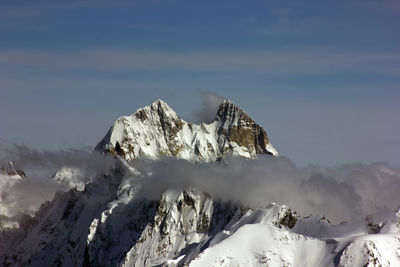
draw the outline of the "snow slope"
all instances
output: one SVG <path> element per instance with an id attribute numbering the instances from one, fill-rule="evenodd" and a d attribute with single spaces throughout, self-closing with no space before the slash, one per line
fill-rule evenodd
<path id="1" fill-rule="evenodd" d="M 400 266 L 400 255 L 399 216 L 384 222 L 391 227 L 393 231 L 368 234 L 368 225 L 360 221 L 336 225 L 332 225 L 324 219 L 312 218 L 299 218 L 295 227 L 291 229 L 287 227 L 281 228 L 261 220 L 244 224 L 239 221 L 240 227 L 225 230 L 226 236 L 222 241 L 218 237 L 214 245 L 208 248 L 197 256 L 194 260 L 190 262 L 190 266 Z M 312 234 L 312 236 L 307 235 L 307 231 L 303 231 L 303 235 L 297 232 L 306 225 L 309 230 L 319 229 L 319 235 Z M 323 230 L 319 225 L 324 224 Z"/>

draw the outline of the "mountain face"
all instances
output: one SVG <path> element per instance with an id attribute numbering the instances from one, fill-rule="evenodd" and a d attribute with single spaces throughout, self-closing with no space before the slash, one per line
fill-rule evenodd
<path id="1" fill-rule="evenodd" d="M 269 154 L 277 156 L 278 152 L 272 146 L 264 129 L 256 123 L 241 109 L 233 102 L 226 100 L 220 105 L 214 121 L 210 124 L 203 123 L 199 125 L 188 123 L 180 118 L 163 100 L 158 100 L 151 105 L 141 109 L 130 116 L 125 116 L 118 118 L 102 141 L 96 146 L 97 150 L 108 152 L 114 155 L 118 154 L 126 160 L 131 160 L 142 157 L 155 159 L 161 156 L 170 156 L 191 161 L 215 161 L 229 155 L 253 158 L 258 154 Z"/>
<path id="2" fill-rule="evenodd" d="M 10 176 L 15 176 L 21 178 L 25 177 L 26 175 L 24 171 L 16 167 L 12 161 L 9 161 L 8 164 L 6 164 L 1 167 L 0 168 L 0 174 Z"/>
<path id="3" fill-rule="evenodd" d="M 0 265 L 5 266 L 400 266 L 399 255 L 400 248 L 399 227 L 399 213 L 389 212 L 346 223 L 332 224 L 322 216 L 312 216 L 302 217 L 289 207 L 272 203 L 264 208 L 254 209 L 237 204 L 224 202 L 194 188 L 182 190 L 166 190 L 159 199 L 150 199 L 140 193 L 142 189 L 138 180 L 144 175 L 132 166 L 136 159 L 142 157 L 154 159 L 163 156 L 172 156 L 193 162 L 202 161 L 218 161 L 228 155 L 252 158 L 260 154 L 279 155 L 270 143 L 265 131 L 232 102 L 226 101 L 220 106 L 214 121 L 210 124 L 193 125 L 185 122 L 162 101 L 157 101 L 150 106 L 139 110 L 131 116 L 119 118 L 101 142 L 97 145 L 97 149 L 116 156 L 116 163 L 107 173 L 99 173 L 92 181 L 82 185 L 76 172 L 63 168 L 53 179 L 75 188 L 65 192 L 59 192 L 51 202 L 44 203 L 34 217 L 25 218 L 19 231 L 9 232 L 0 232 Z"/>

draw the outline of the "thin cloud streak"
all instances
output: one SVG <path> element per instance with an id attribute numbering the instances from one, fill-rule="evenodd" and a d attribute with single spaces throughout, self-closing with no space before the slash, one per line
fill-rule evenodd
<path id="1" fill-rule="evenodd" d="M 209 51 L 175 52 L 105 49 L 92 49 L 64 52 L 49 52 L 14 50 L 6 50 L 0 51 L 0 66 L 36 67 L 50 69 L 74 69 L 79 70 L 83 69 L 100 70 L 129 70 L 152 71 L 158 72 L 163 71 L 201 71 L 224 72 L 253 73 L 279 75 L 313 75 L 335 73 L 360 73 L 394 75 L 400 75 L 400 53 L 394 52 L 371 52 L 343 51 L 332 49 L 328 47 L 311 47 L 299 49 L 291 48 L 277 50 L 255 51 L 229 51 L 225 52 Z"/>
<path id="2" fill-rule="evenodd" d="M 58 11 L 95 8 L 124 8 L 140 2 L 139 0 L 135 1 L 121 0 L 116 1 L 94 0 L 85 0 L 63 1 L 51 1 L 45 0 L 43 1 L 17 1 L 8 3 L 1 3 L 0 6 L 1 7 L 0 12 L 1 17 L 0 20 L 15 19 L 21 19 L 25 18 L 27 19 L 41 16 L 47 13 Z"/>

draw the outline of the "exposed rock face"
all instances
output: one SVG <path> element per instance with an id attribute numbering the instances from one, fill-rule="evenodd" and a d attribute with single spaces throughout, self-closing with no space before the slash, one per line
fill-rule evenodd
<path id="1" fill-rule="evenodd" d="M 129 209 L 131 214 L 126 210 L 115 216 L 130 218 L 131 225 L 135 227 L 134 234 L 126 229 L 113 229 L 114 219 L 104 213 L 102 222 L 96 221 L 96 228 L 93 232 L 93 236 L 88 243 L 88 259 L 94 265 L 100 265 L 105 262 L 113 262 L 112 265 L 134 266 L 156 266 L 164 263 L 172 257 L 180 256 L 181 251 L 191 246 L 193 256 L 187 255 L 187 258 L 194 257 L 206 244 L 210 237 L 221 231 L 230 221 L 240 219 L 240 207 L 232 205 L 219 203 L 203 193 L 192 190 L 178 191 L 170 190 L 164 193 L 160 201 L 152 202 L 138 201 L 139 205 L 133 210 Z M 130 242 L 116 255 L 110 257 L 109 248 L 113 245 L 108 238 L 101 238 L 110 235 L 110 230 L 114 236 L 130 236 Z"/>
<path id="2" fill-rule="evenodd" d="M 246 148 L 252 156 L 256 154 L 265 154 L 278 155 L 277 151 L 271 145 L 267 134 L 263 128 L 252 120 L 249 116 L 234 103 L 226 99 L 220 106 L 216 116 L 215 121 L 218 122 L 217 130 L 218 136 L 218 143 L 223 143 L 222 147 L 228 147 L 234 150 L 236 145 Z"/>
<path id="3" fill-rule="evenodd" d="M 233 102 L 226 100 L 221 104 L 214 120 L 211 124 L 203 123 L 199 125 L 188 123 L 180 118 L 165 102 L 158 100 L 151 105 L 143 108 L 130 116 L 124 116 L 119 118 L 95 149 L 120 156 L 127 160 L 131 160 L 141 157 L 156 158 L 160 156 L 171 156 L 192 161 L 214 161 L 230 154 L 247 158 L 254 158 L 258 154 L 269 154 L 277 156 L 277 152 L 272 146 L 264 129 L 256 123 L 242 110 Z"/>
<path id="4" fill-rule="evenodd" d="M 8 164 L 4 164 L 1 168 L 0 166 L 0 174 L 2 174 L 10 176 L 16 176 L 25 177 L 26 175 L 24 171 L 16 167 L 12 161 L 9 161 Z"/>

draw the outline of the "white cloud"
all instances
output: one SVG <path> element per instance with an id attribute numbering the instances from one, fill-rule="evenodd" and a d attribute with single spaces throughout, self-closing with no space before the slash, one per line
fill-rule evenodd
<path id="1" fill-rule="evenodd" d="M 11 159 L 17 168 L 21 169 L 26 173 L 26 177 L 13 182 L 8 182 L 9 177 L 0 174 L 1 183 L 0 184 L 0 215 L 11 217 L 17 216 L 25 212 L 29 212 L 32 216 L 44 201 L 51 200 L 57 190 L 67 189 L 65 185 L 61 185 L 54 182 L 51 177 L 63 167 L 67 167 L 75 169 L 81 173 L 81 180 L 86 181 L 92 180 L 99 173 L 103 173 L 109 170 L 114 163 L 114 159 L 88 149 L 56 151 L 37 151 L 21 145 L 6 145 L 0 142 L 0 167 Z"/>
<path id="2" fill-rule="evenodd" d="M 151 175 L 146 175 L 141 179 L 142 188 L 141 192 L 145 197 L 157 199 L 167 189 L 175 189 L 196 188 L 204 191 L 216 198 L 226 201 L 232 201 L 253 207 L 263 207 L 272 202 L 288 205 L 298 211 L 303 216 L 314 214 L 326 215 L 330 219 L 336 222 L 344 220 L 361 219 L 367 215 L 386 208 L 394 211 L 399 205 L 400 201 L 398 190 L 400 190 L 400 172 L 383 163 L 375 164 L 349 164 L 327 169 L 311 165 L 304 167 L 298 167 L 290 160 L 284 157 L 276 158 L 265 156 L 255 160 L 249 160 L 233 158 L 227 160 L 227 168 L 216 164 L 198 163 L 194 165 L 185 161 L 166 159 L 158 161 L 140 161 L 135 163 L 135 167 Z"/>
<path id="3" fill-rule="evenodd" d="M 200 110 L 194 112 L 193 116 L 194 118 L 194 122 L 197 123 L 201 123 L 203 122 L 208 123 L 212 122 L 215 117 L 218 110 L 219 105 L 222 103 L 225 98 L 213 92 L 208 91 L 204 91 L 203 93 L 202 91 L 202 106 Z"/>
<path id="4" fill-rule="evenodd" d="M 400 172 L 384 163 L 366 164 L 348 164 L 333 168 L 323 168 L 313 165 L 298 167 L 290 159 L 283 157 L 276 158 L 269 156 L 261 156 L 256 160 L 250 160 L 238 158 L 228 158 L 226 166 L 213 163 L 201 163 L 193 164 L 186 161 L 169 158 L 153 161 L 143 159 L 133 162 L 135 168 L 143 174 L 138 176 L 126 177 L 141 188 L 138 197 L 142 196 L 151 199 L 159 199 L 160 195 L 168 189 L 177 189 L 196 188 L 205 192 L 217 199 L 234 202 L 251 207 L 262 207 L 267 205 L 271 202 L 288 205 L 296 210 L 303 216 L 314 214 L 326 215 L 330 219 L 336 222 L 343 220 L 360 219 L 383 208 L 394 210 L 400 205 Z M 50 181 L 49 177 L 63 166 L 75 168 L 84 174 L 84 177 L 93 177 L 107 171 L 115 162 L 112 158 L 87 150 L 77 150 L 46 152 L 35 151 L 23 146 L 11 146 L 1 162 L 8 160 L 13 160 L 16 166 L 26 171 L 27 177 L 12 185 L 4 188 L 0 188 L 0 198 L 6 205 L 7 210 L 12 210 L 14 215 L 24 211 L 37 209 L 43 201 L 50 199 L 60 187 Z"/>

